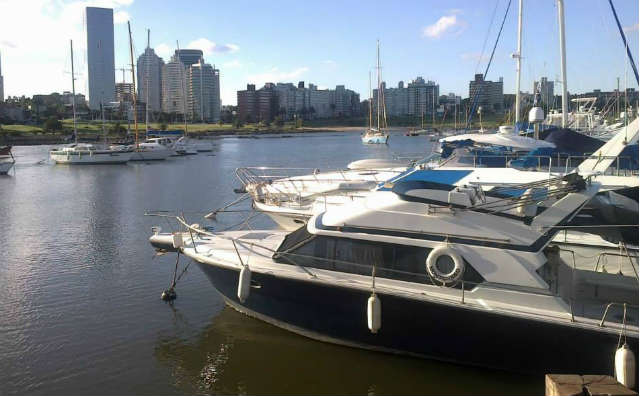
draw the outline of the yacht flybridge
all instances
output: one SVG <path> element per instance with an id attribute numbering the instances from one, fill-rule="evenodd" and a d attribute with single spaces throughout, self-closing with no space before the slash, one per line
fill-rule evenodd
<path id="1" fill-rule="evenodd" d="M 177 217 L 182 232 L 162 234 L 157 227 L 149 242 L 163 251 L 177 251 L 196 261 L 230 306 L 249 315 L 285 329 L 318 340 L 367 349 L 413 355 L 473 365 L 527 372 L 575 372 L 594 375 L 613 371 L 615 350 L 623 344 L 638 356 L 638 270 L 631 276 L 578 267 L 549 242 L 603 187 L 596 177 L 610 166 L 613 159 L 638 132 L 634 130 L 619 133 L 596 153 L 596 157 L 585 160 L 573 173 L 548 178 L 544 187 L 537 181 L 511 186 L 527 192 L 515 197 L 505 194 L 488 194 L 475 187 L 439 188 L 446 183 L 421 185 L 401 177 L 363 199 L 315 214 L 308 223 L 293 232 L 264 230 L 214 232 Z"/>

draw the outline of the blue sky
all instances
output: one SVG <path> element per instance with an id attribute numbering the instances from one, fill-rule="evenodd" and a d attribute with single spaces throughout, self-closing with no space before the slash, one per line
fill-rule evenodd
<path id="1" fill-rule="evenodd" d="M 337 1 L 310 2 L 306 1 L 171 1 L 113 0 L 67 2 L 38 0 L 23 5 L 18 0 L 0 0 L 0 39 L 6 95 L 44 93 L 69 89 L 68 39 L 74 36 L 81 53 L 83 47 L 82 8 L 87 5 L 109 6 L 115 9 L 117 22 L 115 31 L 116 69 L 128 63 L 126 20 L 131 20 L 136 53 L 142 52 L 146 44 L 146 29 L 150 27 L 152 45 L 166 60 L 175 48 L 176 39 L 185 48 L 200 46 L 206 52 L 205 60 L 221 69 L 221 88 L 223 104 L 235 104 L 235 92 L 250 83 L 306 81 L 330 88 L 342 83 L 366 96 L 369 70 L 375 66 L 375 40 L 380 39 L 383 78 L 389 86 L 421 76 L 440 83 L 441 93 L 453 92 L 468 97 L 468 84 L 474 73 L 483 71 L 506 7 L 508 0 L 397 1 L 393 2 Z M 565 0 L 568 84 L 570 92 L 585 92 L 595 88 L 610 89 L 615 87 L 616 77 L 621 77 L 621 87 L 630 86 L 636 85 L 607 0 Z M 560 79 L 556 0 L 524 0 L 523 66 L 522 91 L 532 91 L 532 81 L 542 76 Z M 518 0 L 513 0 L 488 78 L 504 77 L 506 94 L 515 92 L 515 62 L 510 56 L 516 49 L 517 14 Z M 638 0 L 614 0 L 622 24 L 625 28 L 634 57 L 638 61 Z M 38 36 L 31 38 L 24 34 L 25 15 L 33 15 L 25 24 L 33 24 Z M 82 70 L 85 55 L 77 55 L 76 68 Z M 85 91 L 84 76 L 80 73 L 78 91 Z M 21 29 L 11 28 L 16 19 L 23 24 Z M 481 53 L 488 28 L 489 32 L 483 57 Z M 59 28 L 45 32 L 47 24 Z M 38 63 L 46 66 L 33 73 Z M 115 76 L 119 82 L 123 78 L 119 71 Z"/>

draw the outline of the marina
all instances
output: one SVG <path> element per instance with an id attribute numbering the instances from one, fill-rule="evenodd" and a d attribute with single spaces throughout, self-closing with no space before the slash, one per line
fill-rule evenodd
<path id="1" fill-rule="evenodd" d="M 601 0 L 589 7 L 553 0 L 547 4 L 518 0 L 496 0 L 494 8 L 473 1 L 445 10 L 442 4 L 357 9 L 349 3 L 328 11 L 315 3 L 280 8 L 278 24 L 273 10 L 255 2 L 248 10 L 222 1 L 214 11 L 207 3 L 189 11 L 190 23 L 177 29 L 166 22 L 187 15 L 170 3 L 143 14 L 140 2 L 106 2 L 107 8 L 59 2 L 34 11 L 44 28 L 67 23 L 69 27 L 30 43 L 0 25 L 0 34 L 17 41 L 0 40 L 0 49 L 12 62 L 5 70 L 12 95 L 5 98 L 5 79 L 0 68 L 0 245 L 4 254 L 0 263 L 0 395 L 114 394 L 531 395 L 639 394 L 640 176 L 637 46 L 637 4 Z M 49 68 L 65 68 L 56 79 L 50 70 L 15 79 L 26 69 L 26 47 L 40 51 Z M 136 49 L 135 38 L 150 22 L 159 32 L 153 47 L 150 28 L 145 28 L 146 46 Z M 51 80 L 71 91 L 25 96 L 22 92 L 51 89 Z M 0 15 L 19 5 L 0 5 Z M 368 88 L 360 81 L 368 70 Z M 533 81 L 532 94 L 522 88 Z M 243 29 L 236 25 L 242 11 Z"/>

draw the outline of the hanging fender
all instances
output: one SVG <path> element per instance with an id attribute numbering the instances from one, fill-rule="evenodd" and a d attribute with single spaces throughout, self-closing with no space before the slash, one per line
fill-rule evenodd
<path id="1" fill-rule="evenodd" d="M 445 245 L 440 245 L 432 250 L 427 257 L 426 264 L 427 273 L 434 279 L 444 285 L 461 280 L 464 273 L 465 265 L 464 261 L 460 255 L 452 248 Z M 438 260 L 446 255 L 453 261 L 453 268 L 449 271 L 441 269 L 438 265 Z"/>

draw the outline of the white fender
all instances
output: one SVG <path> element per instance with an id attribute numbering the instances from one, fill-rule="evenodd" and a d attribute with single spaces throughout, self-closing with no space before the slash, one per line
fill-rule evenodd
<path id="1" fill-rule="evenodd" d="M 633 353 L 626 343 L 615 351 L 615 370 L 616 380 L 628 388 L 632 389 L 635 385 L 636 367 L 635 357 Z"/>
<path id="2" fill-rule="evenodd" d="M 374 334 L 381 328 L 381 303 L 379 298 L 373 293 L 368 299 L 367 308 L 368 329 Z"/>
<path id="3" fill-rule="evenodd" d="M 249 296 L 250 291 L 251 277 L 251 271 L 248 265 L 242 266 L 239 276 L 237 296 L 241 303 L 244 303 Z"/>
<path id="4" fill-rule="evenodd" d="M 465 265 L 461 256 L 452 248 L 445 245 L 441 245 L 433 249 L 429 254 L 426 261 L 426 268 L 429 275 L 434 279 L 444 284 L 459 281 L 463 276 Z M 442 272 L 437 266 L 437 262 L 439 258 L 446 255 L 450 257 L 454 264 L 453 269 L 447 273 Z"/>
<path id="5" fill-rule="evenodd" d="M 177 249 L 181 248 L 184 244 L 182 233 L 178 232 L 172 234 L 172 243 L 174 248 Z"/>

